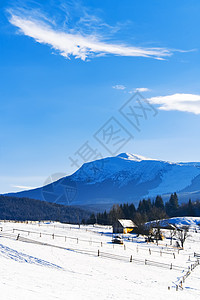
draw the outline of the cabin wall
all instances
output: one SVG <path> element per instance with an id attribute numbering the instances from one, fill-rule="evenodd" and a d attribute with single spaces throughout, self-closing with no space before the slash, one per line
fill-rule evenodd
<path id="1" fill-rule="evenodd" d="M 113 225 L 113 233 L 124 233 L 124 229 L 120 223 L 117 223 Z"/>
<path id="2" fill-rule="evenodd" d="M 133 231 L 133 228 L 124 228 L 123 231 L 124 235 L 125 234 L 129 233 Z"/>

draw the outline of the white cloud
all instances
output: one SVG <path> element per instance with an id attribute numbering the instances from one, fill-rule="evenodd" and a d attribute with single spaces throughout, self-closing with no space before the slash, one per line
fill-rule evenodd
<path id="1" fill-rule="evenodd" d="M 120 90 L 124 90 L 127 88 L 123 85 L 116 85 L 111 87 L 114 89 Z"/>
<path id="2" fill-rule="evenodd" d="M 144 92 L 147 92 L 151 90 L 147 88 L 135 88 L 131 90 L 130 89 L 129 93 L 132 94 L 136 92 L 142 92 L 140 93 Z"/>
<path id="3" fill-rule="evenodd" d="M 10 12 L 10 23 L 19 28 L 21 33 L 32 38 L 39 43 L 46 44 L 50 46 L 51 48 L 56 50 L 63 56 L 67 58 L 71 56 L 85 60 L 92 57 L 99 56 L 108 55 L 108 54 L 121 56 L 138 57 L 148 57 L 161 60 L 167 57 L 172 55 L 172 51 L 168 49 L 160 48 L 146 48 L 129 46 L 127 45 L 108 42 L 108 40 L 97 34 L 86 34 L 73 30 L 68 30 L 62 31 L 58 29 L 54 29 L 49 22 L 44 19 L 46 18 L 33 18 L 22 15 L 16 13 Z"/>
<path id="4" fill-rule="evenodd" d="M 147 92 L 151 90 L 147 88 L 142 87 L 144 88 L 140 87 L 142 88 L 136 88 L 135 91 L 138 92 L 136 91 L 141 92 Z"/>
<path id="5" fill-rule="evenodd" d="M 196 114 L 196 115 L 200 114 L 200 95 L 190 94 L 178 93 L 173 95 L 154 97 L 147 99 L 150 103 L 159 105 L 159 109 L 161 110 L 170 111 L 175 111 L 188 112 Z"/>

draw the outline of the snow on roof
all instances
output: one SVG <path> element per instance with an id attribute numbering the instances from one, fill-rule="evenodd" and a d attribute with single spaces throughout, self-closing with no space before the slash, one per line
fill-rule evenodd
<path id="1" fill-rule="evenodd" d="M 118 219 L 118 220 L 123 227 L 126 228 L 136 227 L 136 226 L 132 220 L 124 219 Z"/>

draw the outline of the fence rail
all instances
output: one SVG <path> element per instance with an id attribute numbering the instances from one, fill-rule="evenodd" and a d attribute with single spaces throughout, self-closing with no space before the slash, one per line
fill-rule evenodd
<path id="1" fill-rule="evenodd" d="M 134 256 L 133 255 L 129 256 L 116 255 L 111 253 L 100 251 L 98 248 L 98 251 L 81 249 L 79 248 L 65 247 L 53 244 L 40 241 L 36 241 L 36 240 L 25 237 L 20 236 L 12 233 L 11 234 L 7 233 L 5 234 L 1 233 L 0 236 L 5 236 L 9 238 L 14 238 L 20 241 L 25 242 L 31 243 L 39 245 L 48 246 L 65 250 L 69 251 L 73 251 L 77 253 L 90 255 L 98 257 L 120 261 L 135 263 L 138 263 L 153 266 L 172 270 L 176 270 L 180 271 L 185 269 L 186 268 L 182 266 L 178 266 L 171 263 L 171 264 L 162 263 L 155 261 L 144 259 L 140 259 L 134 258 Z"/>
<path id="2" fill-rule="evenodd" d="M 58 238 L 64 238 L 64 240 L 69 239 L 77 241 L 78 244 L 79 240 L 81 242 L 86 242 L 91 244 L 92 243 L 97 244 L 102 246 L 104 244 L 106 245 L 107 244 L 100 241 L 90 240 L 81 239 L 77 237 L 72 237 L 65 235 L 61 235 L 53 233 L 49 233 L 38 231 L 26 230 L 14 228 L 13 228 L 9 231 L 16 232 L 23 232 L 28 234 L 29 236 L 30 234 L 30 233 L 38 235 L 41 237 L 44 236 L 49 236 L 53 238 L 51 239 Z"/>
<path id="3" fill-rule="evenodd" d="M 191 275 L 191 273 L 199 264 L 199 260 L 197 259 L 198 260 L 189 266 L 187 271 L 184 276 L 182 276 L 178 282 L 179 283 L 175 283 L 175 286 L 177 292 L 180 288 L 182 291 L 183 287 L 183 284 L 187 278 Z M 168 285 L 168 290 L 170 290 L 170 288 Z"/>
<path id="4" fill-rule="evenodd" d="M 41 239 L 42 236 L 48 236 L 52 238 L 53 239 L 57 238 L 61 238 L 66 242 L 67 239 L 73 240 L 78 244 L 79 242 L 83 242 L 91 244 L 89 245 L 95 244 L 100 246 L 103 247 L 103 245 L 111 245 L 114 247 L 115 244 L 110 243 L 106 242 L 98 241 L 90 239 L 91 240 L 81 239 L 77 237 L 72 237 L 70 236 L 57 234 L 53 233 L 49 233 L 41 231 L 36 231 L 25 229 L 27 230 L 15 228 L 11 228 L 11 229 L 4 231 L 3 230 L 3 229 L 0 231 L 7 232 L 9 231 L 14 233 L 16 232 L 21 233 L 19 232 L 26 233 L 29 237 L 31 233 L 32 234 L 38 235 Z M 140 250 L 148 252 L 150 256 L 153 253 L 158 253 L 161 257 L 163 254 L 170 255 L 175 259 L 176 258 L 175 251 L 170 251 L 168 252 L 163 250 L 163 248 L 159 250 L 153 249 L 152 248 L 150 244 L 148 248 L 146 247 L 138 247 L 138 245 L 137 244 L 134 250 L 133 248 L 128 246 L 129 244 L 130 243 L 125 241 L 126 244 L 124 244 L 124 250 L 128 249 L 130 251 L 134 251 L 139 252 Z M 115 246 L 120 246 L 121 248 L 121 245 L 117 245 Z M 179 254 L 179 250 L 177 253 Z"/>
<path id="5" fill-rule="evenodd" d="M 200 253 L 198 253 L 194 252 L 194 257 L 197 257 L 197 259 L 200 259 Z"/>

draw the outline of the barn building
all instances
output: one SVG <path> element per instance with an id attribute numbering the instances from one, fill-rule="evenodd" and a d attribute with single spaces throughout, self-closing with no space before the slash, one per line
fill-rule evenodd
<path id="1" fill-rule="evenodd" d="M 124 234 L 129 233 L 132 231 L 133 231 L 133 229 L 137 227 L 132 220 L 124 219 L 118 219 L 113 225 L 113 233 L 120 233 Z"/>

